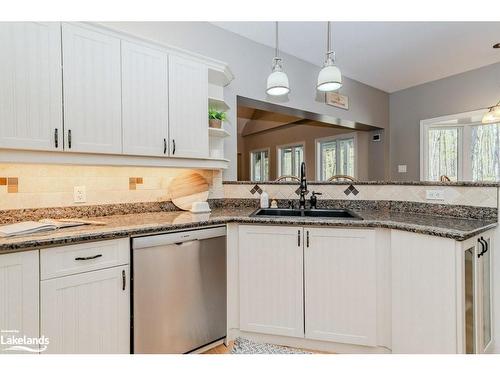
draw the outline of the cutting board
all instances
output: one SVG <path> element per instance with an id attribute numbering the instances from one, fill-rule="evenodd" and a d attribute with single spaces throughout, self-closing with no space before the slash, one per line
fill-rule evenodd
<path id="1" fill-rule="evenodd" d="M 168 188 L 168 192 L 174 205 L 183 210 L 190 210 L 193 203 L 196 202 L 204 202 L 208 199 L 209 191 L 209 185 L 206 179 L 200 174 L 196 172 L 186 172 L 174 177 Z"/>

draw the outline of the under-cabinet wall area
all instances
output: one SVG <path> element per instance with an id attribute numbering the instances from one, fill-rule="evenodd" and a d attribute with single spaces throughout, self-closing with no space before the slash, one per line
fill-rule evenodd
<path id="1" fill-rule="evenodd" d="M 153 202 L 160 202 L 169 201 L 168 187 L 173 178 L 191 170 L 171 168 L 100 166 L 37 164 L 0 164 L 0 180 L 6 178 L 6 185 L 0 185 L 0 210 L 90 205 L 122 203 Z M 206 179 L 210 186 L 212 197 L 220 197 L 222 185 L 222 179 L 221 172 L 217 170 L 195 170 Z M 75 188 L 83 187 L 85 192 L 84 202 L 75 203 Z M 15 193 L 9 192 L 8 181 L 13 178 L 17 179 L 17 189 Z"/>

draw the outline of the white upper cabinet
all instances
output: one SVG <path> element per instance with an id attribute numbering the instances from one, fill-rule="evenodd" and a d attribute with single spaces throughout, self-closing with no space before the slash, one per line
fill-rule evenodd
<path id="1" fill-rule="evenodd" d="M 0 148 L 10 148 L 40 150 L 62 150 L 62 93 L 61 70 L 61 32 L 59 23 L 12 22 L 1 22 L 0 28 Z"/>
<path id="2" fill-rule="evenodd" d="M 12 335 L 16 337 L 22 337 L 25 335 L 31 338 L 35 338 L 39 336 L 39 259 L 38 250 L 0 255 L 0 331 L 11 331 Z M 2 345 L 0 342 L 0 353 L 15 353 L 20 351 L 4 351 L 9 345 Z M 11 334 L 4 333 L 5 338 Z"/>
<path id="3" fill-rule="evenodd" d="M 377 291 L 376 286 L 375 234 L 373 230 L 357 229 L 305 228 L 304 266 L 305 270 L 305 334 L 306 338 L 369 346 L 376 346 L 377 319 L 376 300 Z"/>
<path id="4" fill-rule="evenodd" d="M 209 154 L 208 125 L 208 69 L 206 65 L 184 58 L 171 55 L 169 58 L 169 121 L 170 131 L 170 156 L 183 157 L 188 157 L 207 158 Z"/>
<path id="5" fill-rule="evenodd" d="M 138 44 L 122 41 L 122 76 L 123 150 L 124 154 L 157 156 L 168 155 L 168 55 L 164 52 Z"/>
<path id="6" fill-rule="evenodd" d="M 296 227 L 247 225 L 239 227 L 239 272 L 240 294 L 240 329 L 246 331 L 304 338 L 303 289 L 303 254 L 302 237 L 303 229 Z"/>
<path id="7" fill-rule="evenodd" d="M 122 153 L 121 116 L 121 72 L 120 39 L 82 27 L 64 23 L 62 27 L 64 102 L 65 150 L 79 152 L 112 153 Z"/>

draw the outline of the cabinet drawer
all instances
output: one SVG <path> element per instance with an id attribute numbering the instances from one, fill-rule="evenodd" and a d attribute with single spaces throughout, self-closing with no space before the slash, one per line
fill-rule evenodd
<path id="1" fill-rule="evenodd" d="M 123 239 L 86 243 L 46 249 L 40 250 L 40 266 L 41 270 L 40 274 L 42 280 L 85 272 L 129 263 L 129 238 Z"/>

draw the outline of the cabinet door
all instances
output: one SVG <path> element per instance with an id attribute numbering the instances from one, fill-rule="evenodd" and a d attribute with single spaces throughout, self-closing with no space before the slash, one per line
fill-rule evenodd
<path id="1" fill-rule="evenodd" d="M 62 24 L 64 100 L 65 150 L 79 152 L 112 153 L 122 153 L 121 134 L 121 94 L 120 39 L 81 27 L 69 24 Z"/>
<path id="2" fill-rule="evenodd" d="M 41 333 L 51 340 L 46 353 L 79 354 L 114 354 L 130 352 L 129 326 L 130 322 L 129 303 L 129 266 L 123 266 L 41 281 Z"/>
<path id="3" fill-rule="evenodd" d="M 352 344 L 376 346 L 376 324 L 377 320 L 376 299 L 376 272 L 375 239 L 374 230 L 317 228 L 305 228 L 306 244 L 304 251 L 305 287 L 305 338 Z"/>
<path id="4" fill-rule="evenodd" d="M 183 58 L 171 55 L 169 58 L 169 129 L 171 145 L 170 152 L 170 156 L 183 157 L 197 157 L 204 158 L 208 157 L 208 70 L 205 65 Z"/>
<path id="5" fill-rule="evenodd" d="M 239 226 L 239 265 L 240 287 L 240 330 L 296 337 L 304 337 L 303 304 L 303 247 L 302 243 L 303 233 L 302 228 L 277 226 Z"/>
<path id="6" fill-rule="evenodd" d="M 1 22 L 0 27 L 0 127 L 0 148 L 12 148 L 42 150 L 62 150 L 62 94 L 61 61 L 61 34 L 60 23 L 11 22 Z"/>
<path id="7" fill-rule="evenodd" d="M 12 331 L 8 333 L 1 333 L 5 340 L 10 336 L 21 337 L 26 336 L 30 338 L 37 338 L 39 333 L 39 259 L 38 250 L 11 254 L 0 255 L 0 331 Z M 14 353 L 19 351 L 4 350 L 10 346 L 0 344 L 0 353 Z M 30 346 L 31 350 L 38 348 Z"/>
<path id="8" fill-rule="evenodd" d="M 458 325 L 457 314 L 457 272 L 456 268 L 457 260 L 455 240 L 395 230 L 391 230 L 392 280 L 392 352 L 399 354 L 448 354 L 457 353 L 457 329 Z"/>
<path id="9" fill-rule="evenodd" d="M 122 88 L 123 110 L 123 152 L 127 154 L 160 156 L 168 153 L 168 84 L 167 77 L 168 73 L 167 54 L 161 51 L 133 43 L 122 41 Z"/>

